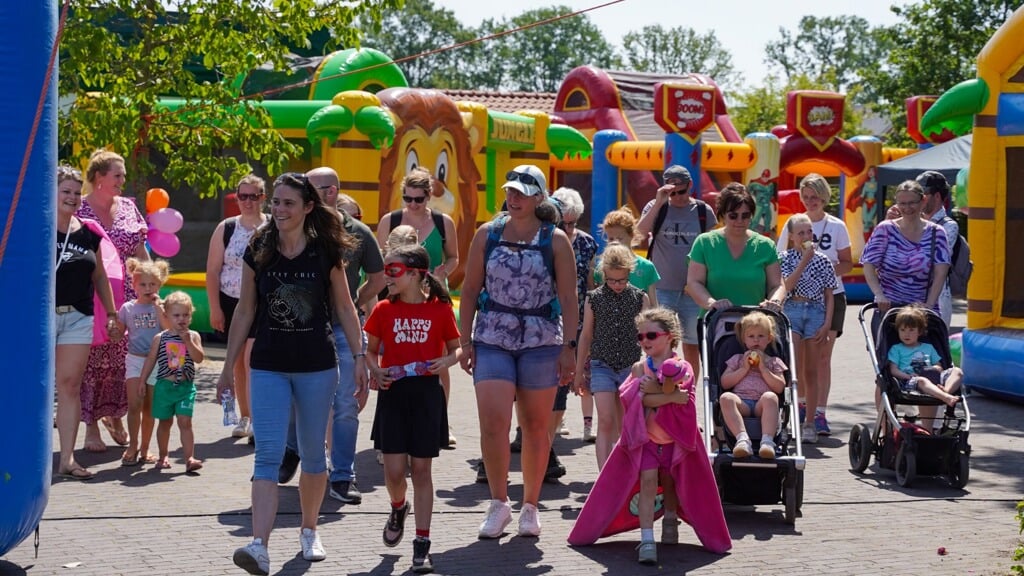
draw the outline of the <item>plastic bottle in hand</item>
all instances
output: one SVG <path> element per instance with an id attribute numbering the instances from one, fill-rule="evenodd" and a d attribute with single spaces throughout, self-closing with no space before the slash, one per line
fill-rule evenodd
<path id="1" fill-rule="evenodd" d="M 239 421 L 235 406 L 235 401 L 233 393 L 231 390 L 225 390 L 222 394 L 221 398 L 223 410 L 223 426 L 232 426 L 237 425 Z"/>

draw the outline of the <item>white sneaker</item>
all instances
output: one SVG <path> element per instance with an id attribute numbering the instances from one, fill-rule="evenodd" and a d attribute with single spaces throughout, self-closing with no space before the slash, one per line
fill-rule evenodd
<path id="1" fill-rule="evenodd" d="M 252 434 L 251 429 L 251 421 L 249 417 L 242 417 L 232 432 L 231 436 L 234 438 L 244 438 L 248 437 Z"/>
<path id="2" fill-rule="evenodd" d="M 535 505 L 528 503 L 524 503 L 520 512 L 518 534 L 519 536 L 536 537 L 540 535 L 541 529 L 539 518 L 538 510 Z"/>
<path id="3" fill-rule="evenodd" d="M 752 455 L 752 451 L 751 442 L 745 439 L 736 442 L 732 451 L 733 456 L 737 458 L 744 458 L 748 457 Z"/>
<path id="4" fill-rule="evenodd" d="M 307 528 L 303 528 L 300 533 L 300 543 L 302 550 L 303 558 L 309 562 L 321 561 L 326 558 L 326 553 L 317 531 Z"/>
<path id="5" fill-rule="evenodd" d="M 776 452 L 775 454 L 776 447 L 775 443 L 771 440 L 765 440 L 761 442 L 758 454 L 760 458 L 765 459 L 774 459 L 776 456 Z"/>
<path id="6" fill-rule="evenodd" d="M 236 565 L 246 570 L 249 574 L 265 576 L 269 574 L 270 567 L 268 550 L 260 538 L 254 538 L 251 543 L 243 547 L 236 549 L 233 555 L 233 560 Z"/>
<path id="7" fill-rule="evenodd" d="M 804 424 L 801 429 L 801 437 L 802 443 L 814 444 L 818 442 L 818 432 L 813 424 Z"/>
<path id="8" fill-rule="evenodd" d="M 558 429 L 557 434 L 563 436 L 568 436 L 570 433 L 565 421 L 563 419 Z"/>
<path id="9" fill-rule="evenodd" d="M 593 433 L 592 429 L 592 425 L 588 424 L 584 424 L 583 439 L 586 442 L 596 442 L 596 437 Z"/>
<path id="10" fill-rule="evenodd" d="M 479 538 L 484 539 L 500 538 L 505 528 L 511 521 L 511 507 L 507 501 L 497 500 L 492 500 L 484 521 L 480 526 L 479 531 Z"/>

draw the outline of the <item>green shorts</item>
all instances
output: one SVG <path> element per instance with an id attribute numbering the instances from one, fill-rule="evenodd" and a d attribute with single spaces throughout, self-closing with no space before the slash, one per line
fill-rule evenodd
<path id="1" fill-rule="evenodd" d="M 196 393 L 196 388 L 193 381 L 175 382 L 163 379 L 158 379 L 155 385 L 152 403 L 152 416 L 158 420 L 172 419 L 175 415 L 192 417 Z"/>

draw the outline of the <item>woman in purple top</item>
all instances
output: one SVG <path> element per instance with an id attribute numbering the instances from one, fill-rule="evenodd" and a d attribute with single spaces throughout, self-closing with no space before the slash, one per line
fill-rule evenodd
<path id="1" fill-rule="evenodd" d="M 145 245 L 148 228 L 144 218 L 131 199 L 121 197 L 126 175 L 124 159 L 116 153 L 98 149 L 90 158 L 84 185 L 86 195 L 76 216 L 96 220 L 101 224 L 116 248 L 122 264 L 132 255 L 141 260 L 149 260 Z M 100 436 L 98 423 L 102 420 L 116 443 L 123 446 L 128 445 L 128 434 L 123 425 L 122 418 L 127 412 L 127 401 L 125 385 L 125 357 L 127 349 L 127 339 L 92 347 L 81 385 L 82 419 L 87 425 L 84 448 L 90 452 L 104 452 L 106 447 Z M 133 300 L 136 296 L 130 282 L 124 282 L 124 301 Z"/>
<path id="2" fill-rule="evenodd" d="M 950 252 L 945 233 L 941 227 L 920 217 L 924 189 L 914 180 L 906 180 L 898 187 L 894 198 L 902 217 L 882 222 L 875 228 L 864 249 L 860 261 L 863 266 L 865 279 L 872 291 L 880 313 L 885 313 L 889 308 L 918 303 L 937 311 L 937 303 L 950 266 Z"/>

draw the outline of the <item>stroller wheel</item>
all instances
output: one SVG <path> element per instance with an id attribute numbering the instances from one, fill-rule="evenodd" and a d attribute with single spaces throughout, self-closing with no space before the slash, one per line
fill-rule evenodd
<path id="1" fill-rule="evenodd" d="M 794 481 L 793 485 L 783 489 L 783 499 L 785 507 L 784 516 L 784 520 L 787 525 L 795 525 L 798 509 L 798 502 L 796 481 Z"/>
<path id="2" fill-rule="evenodd" d="M 916 473 L 916 455 L 907 448 L 906 443 L 898 449 L 896 460 L 896 475 L 898 484 L 902 487 L 908 487 L 914 480 Z"/>
<path id="3" fill-rule="evenodd" d="M 957 454 L 951 463 L 948 478 L 950 485 L 955 488 L 961 489 L 967 484 L 969 477 L 969 456 L 965 454 Z"/>
<path id="4" fill-rule="evenodd" d="M 865 471 L 869 464 L 872 451 L 871 435 L 867 427 L 861 424 L 856 424 L 851 431 L 848 443 L 848 450 L 851 470 L 857 473 L 861 473 Z"/>

